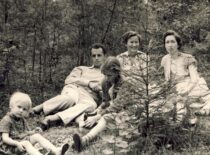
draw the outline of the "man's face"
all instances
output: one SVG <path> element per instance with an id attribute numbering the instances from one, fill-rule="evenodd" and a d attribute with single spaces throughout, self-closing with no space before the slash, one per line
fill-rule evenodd
<path id="1" fill-rule="evenodd" d="M 91 54 L 92 60 L 94 67 L 99 68 L 101 66 L 105 59 L 105 54 L 104 56 L 103 49 L 101 48 L 97 48 L 99 49 L 92 48 L 91 50 Z"/>

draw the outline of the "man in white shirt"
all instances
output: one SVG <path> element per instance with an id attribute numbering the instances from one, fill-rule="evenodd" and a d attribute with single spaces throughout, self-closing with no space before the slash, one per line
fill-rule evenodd
<path id="1" fill-rule="evenodd" d="M 53 122 L 62 121 L 66 125 L 70 123 L 71 121 L 85 112 L 91 112 L 95 110 L 97 106 L 101 101 L 100 93 L 101 89 L 101 82 L 104 77 L 100 70 L 100 67 L 105 60 L 106 50 L 102 44 L 97 43 L 92 45 L 91 50 L 91 56 L 93 65 L 91 67 L 83 66 L 75 67 L 66 79 L 65 81 L 65 85 L 60 95 L 58 95 L 33 108 L 33 111 L 36 113 L 43 111 L 46 116 L 42 123 L 43 129 L 46 129 L 49 125 L 49 123 Z"/>

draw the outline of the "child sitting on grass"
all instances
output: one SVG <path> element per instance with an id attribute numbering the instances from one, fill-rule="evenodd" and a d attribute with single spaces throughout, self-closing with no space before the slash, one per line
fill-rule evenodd
<path id="1" fill-rule="evenodd" d="M 117 93 L 122 83 L 121 70 L 121 68 L 120 63 L 118 59 L 114 57 L 108 57 L 101 69 L 102 73 L 106 76 L 105 77 L 102 83 L 103 98 L 103 102 L 100 107 L 98 107 L 97 111 L 97 115 L 90 117 L 89 116 L 85 122 L 85 127 L 93 127 L 85 136 L 81 137 L 80 136 L 79 134 L 74 134 L 73 137 L 74 142 L 73 147 L 73 148 L 79 152 L 81 151 L 83 146 L 87 144 L 92 140 L 101 132 L 106 128 L 106 121 L 103 116 L 105 108 L 109 107 L 110 103 L 109 102 L 117 97 Z M 96 126 L 93 125 L 96 124 Z M 111 97 L 110 95 L 111 93 Z"/>
<path id="2" fill-rule="evenodd" d="M 57 155 L 64 155 L 67 150 L 68 150 L 69 146 L 68 144 L 64 144 L 62 147 L 58 147 L 54 146 L 51 142 L 46 139 L 39 134 L 38 134 L 36 130 L 30 131 L 26 121 L 25 118 L 27 117 L 32 106 L 32 103 L 30 98 L 27 94 L 19 92 L 15 92 L 11 97 L 9 103 L 10 111 L 4 116 L 0 122 L 0 127 L 1 139 L 0 146 L 2 153 L 8 154 L 9 153 L 14 154 L 18 154 L 26 152 L 30 155 L 42 155 L 42 153 L 33 146 L 34 144 L 38 143 L 45 149 L 51 153 Z"/>

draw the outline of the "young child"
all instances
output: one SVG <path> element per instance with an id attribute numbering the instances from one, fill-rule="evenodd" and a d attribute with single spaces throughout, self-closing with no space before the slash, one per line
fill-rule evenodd
<path id="1" fill-rule="evenodd" d="M 37 143 L 38 143 L 45 149 L 51 153 L 57 155 L 64 155 L 67 150 L 68 150 L 69 146 L 68 144 L 65 144 L 61 147 L 57 147 L 55 146 L 50 142 L 35 131 L 36 130 L 30 131 L 26 121 L 25 119 L 28 115 L 32 105 L 31 99 L 30 98 L 27 94 L 19 92 L 15 92 L 11 97 L 9 103 L 10 110 L 3 118 L 0 122 L 0 127 L 1 139 L 0 146 L 1 150 L 5 153 L 17 154 L 22 152 L 26 152 L 30 155 L 42 155 L 33 145 Z"/>
<path id="2" fill-rule="evenodd" d="M 73 139 L 74 141 L 73 148 L 79 152 L 81 151 L 83 146 L 87 144 L 92 140 L 101 132 L 106 128 L 106 121 L 103 116 L 106 112 L 105 113 L 105 108 L 109 107 L 110 103 L 109 102 L 117 97 L 117 93 L 122 83 L 121 70 L 121 68 L 120 63 L 118 59 L 114 57 L 108 57 L 101 69 L 102 73 L 106 76 L 105 77 L 102 83 L 103 98 L 103 102 L 97 110 L 97 115 L 90 117 L 89 116 L 85 122 L 85 127 L 93 127 L 85 136 L 81 137 L 80 136 L 79 134 L 74 134 Z M 96 124 L 96 126 L 93 125 Z"/>
<path id="3" fill-rule="evenodd" d="M 103 102 L 101 106 L 102 109 L 104 109 L 109 106 L 109 101 L 110 101 L 116 98 L 120 87 L 122 84 L 121 66 L 119 60 L 117 58 L 113 57 L 108 57 L 101 69 L 101 71 L 105 76 L 105 77 L 102 82 L 102 96 Z"/>

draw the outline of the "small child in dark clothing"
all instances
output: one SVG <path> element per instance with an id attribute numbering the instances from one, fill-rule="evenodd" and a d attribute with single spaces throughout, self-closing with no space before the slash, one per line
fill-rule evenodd
<path id="1" fill-rule="evenodd" d="M 113 57 L 108 57 L 101 69 L 101 71 L 105 76 L 105 77 L 102 82 L 102 92 L 103 92 L 102 96 L 103 102 L 101 106 L 102 110 L 103 109 L 109 106 L 111 104 L 108 102 L 116 98 L 120 87 L 122 84 L 121 66 L 119 60 L 117 58 Z"/>
<path id="2" fill-rule="evenodd" d="M 22 152 L 26 152 L 30 155 L 42 155 L 33 145 L 37 143 L 38 143 L 45 149 L 56 155 L 64 155 L 65 153 L 68 149 L 69 145 L 65 144 L 61 147 L 57 147 L 55 146 L 49 141 L 43 137 L 34 130 L 30 131 L 26 121 L 25 119 L 28 115 L 32 105 L 31 99 L 30 99 L 29 95 L 20 92 L 16 92 L 11 96 L 10 101 L 10 111 L 4 116 L 0 122 L 0 130 L 1 138 L 0 147 L 2 152 L 5 153 L 17 154 Z"/>

